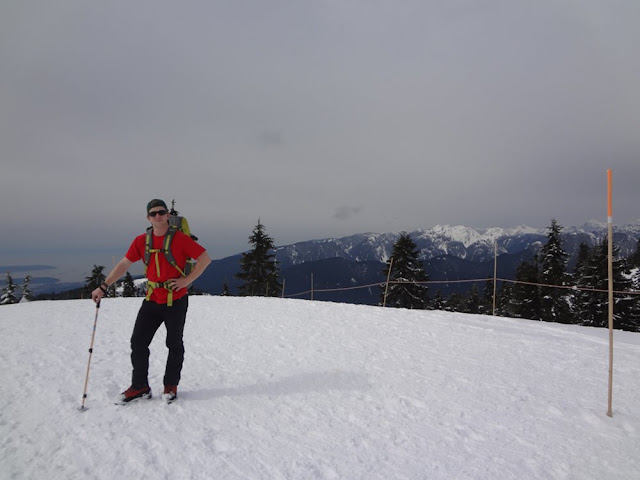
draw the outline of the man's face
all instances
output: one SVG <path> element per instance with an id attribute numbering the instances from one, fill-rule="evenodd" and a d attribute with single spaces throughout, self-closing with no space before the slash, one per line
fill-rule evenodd
<path id="1" fill-rule="evenodd" d="M 163 224 L 167 222 L 167 217 L 168 211 L 164 207 L 160 206 L 158 207 L 153 207 L 148 213 L 147 219 L 148 218 L 152 225 L 159 225 Z"/>

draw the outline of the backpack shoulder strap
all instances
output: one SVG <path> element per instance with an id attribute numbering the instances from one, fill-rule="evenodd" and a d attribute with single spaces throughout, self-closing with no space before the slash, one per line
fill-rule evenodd
<path id="1" fill-rule="evenodd" d="M 171 225 L 165 237 L 162 249 L 162 251 L 168 263 L 178 270 L 182 276 L 186 276 L 183 270 L 178 266 L 172 253 L 171 246 L 175 235 L 179 228 L 175 225 Z"/>
<path id="2" fill-rule="evenodd" d="M 145 250 L 143 259 L 145 267 L 149 264 L 151 253 L 153 238 L 153 227 L 149 227 L 146 229 L 145 244 Z"/>

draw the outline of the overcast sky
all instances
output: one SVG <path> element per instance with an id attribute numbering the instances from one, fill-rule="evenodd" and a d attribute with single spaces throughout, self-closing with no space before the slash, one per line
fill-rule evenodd
<path id="1" fill-rule="evenodd" d="M 565 226 L 606 219 L 606 169 L 614 170 L 614 224 L 640 220 L 640 3 L 636 0 L 288 0 L 87 1 L 83 0 L 22 0 L 0 2 L 0 200 L 2 204 L 0 253 L 48 249 L 123 249 L 146 227 L 145 204 L 152 198 L 173 199 L 214 259 L 249 249 L 247 239 L 259 217 L 277 245 L 364 232 L 409 231 L 441 224 L 481 227 L 526 225 L 546 228 L 554 217 Z"/>

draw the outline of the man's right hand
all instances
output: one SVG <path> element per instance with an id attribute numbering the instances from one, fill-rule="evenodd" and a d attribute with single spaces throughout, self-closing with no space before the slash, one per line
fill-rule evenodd
<path id="1" fill-rule="evenodd" d="M 104 297 L 105 293 L 100 287 L 99 287 L 94 290 L 93 290 L 91 295 L 92 299 L 96 304 L 100 303 L 100 300 Z"/>

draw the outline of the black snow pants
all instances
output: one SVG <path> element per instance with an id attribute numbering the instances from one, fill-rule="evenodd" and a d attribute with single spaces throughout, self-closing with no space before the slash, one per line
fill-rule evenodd
<path id="1" fill-rule="evenodd" d="M 164 322 L 166 329 L 166 344 L 168 352 L 164 378 L 164 385 L 179 385 L 184 356 L 183 334 L 188 306 L 188 295 L 174 301 L 172 307 L 150 301 L 144 300 L 138 313 L 131 339 L 132 386 L 140 388 L 148 385 L 149 356 L 150 352 L 149 347 L 160 325 Z"/>

